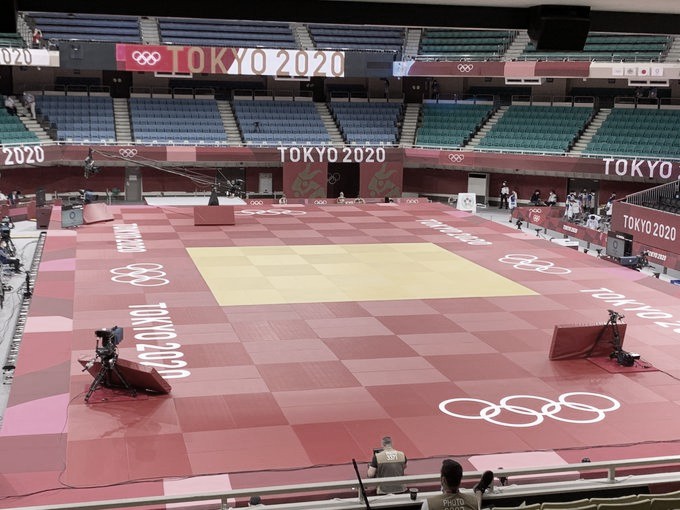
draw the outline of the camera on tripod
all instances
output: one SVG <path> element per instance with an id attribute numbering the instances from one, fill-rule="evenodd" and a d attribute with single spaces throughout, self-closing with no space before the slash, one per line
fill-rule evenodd
<path id="1" fill-rule="evenodd" d="M 0 223 L 0 239 L 6 241 L 10 240 L 11 236 L 11 231 L 14 227 L 14 223 L 12 221 L 9 216 L 5 216 Z"/>
<path id="2" fill-rule="evenodd" d="M 108 329 L 104 328 L 95 331 L 96 338 L 101 339 L 101 346 L 99 346 L 99 339 L 97 342 L 96 352 L 97 356 L 103 359 L 115 356 L 117 346 L 123 341 L 124 333 L 123 327 L 114 326 Z"/>

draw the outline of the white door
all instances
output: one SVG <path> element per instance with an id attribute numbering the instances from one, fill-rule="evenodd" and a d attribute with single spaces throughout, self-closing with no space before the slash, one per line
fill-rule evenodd
<path id="1" fill-rule="evenodd" d="M 258 194 L 272 194 L 273 182 L 273 173 L 259 173 L 259 181 Z"/>

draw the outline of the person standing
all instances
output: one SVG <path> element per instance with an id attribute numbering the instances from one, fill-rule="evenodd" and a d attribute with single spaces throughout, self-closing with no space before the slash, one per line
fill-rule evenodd
<path id="1" fill-rule="evenodd" d="M 484 493 L 493 481 L 494 475 L 492 471 L 485 471 L 480 480 L 472 491 L 460 488 L 463 472 L 462 466 L 457 461 L 450 459 L 445 459 L 442 463 L 440 472 L 441 476 L 441 480 L 442 494 L 430 497 L 425 500 L 421 506 L 421 510 L 442 510 L 446 509 L 465 510 L 480 510 L 482 499 Z"/>
<path id="2" fill-rule="evenodd" d="M 30 113 L 32 119 L 36 120 L 35 98 L 33 94 L 25 91 L 23 96 L 24 98 L 24 104 Z"/>
<path id="3" fill-rule="evenodd" d="M 372 459 L 369 464 L 366 477 L 371 478 L 399 477 L 404 475 L 407 462 L 407 458 L 403 452 L 398 450 L 394 449 L 391 437 L 386 436 L 382 438 L 382 449 L 378 451 L 374 452 Z M 402 484 L 398 483 L 385 483 L 377 486 L 377 494 L 382 494 L 401 493 L 406 491 L 406 487 Z"/>
<path id="4" fill-rule="evenodd" d="M 507 182 L 503 181 L 502 186 L 500 192 L 500 198 L 499 209 L 503 208 L 504 206 L 507 210 L 508 208 L 508 199 L 510 191 L 509 186 L 508 188 Z"/>
<path id="5" fill-rule="evenodd" d="M 515 189 L 510 193 L 509 197 L 508 202 L 509 207 L 508 208 L 510 213 L 509 222 L 512 222 L 512 214 L 513 210 L 517 207 L 518 195 Z"/>
<path id="6" fill-rule="evenodd" d="M 32 46 L 35 50 L 36 49 L 42 48 L 43 44 L 43 35 L 40 29 L 36 27 L 35 27 L 33 31 L 32 38 Z"/>

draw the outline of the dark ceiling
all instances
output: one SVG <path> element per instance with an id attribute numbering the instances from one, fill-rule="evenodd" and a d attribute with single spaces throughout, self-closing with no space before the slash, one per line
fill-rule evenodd
<path id="1" fill-rule="evenodd" d="M 28 11 L 71 12 L 97 14 L 128 14 L 142 16 L 158 16 L 308 22 L 321 23 L 395 25 L 406 26 L 437 26 L 442 27 L 526 29 L 529 23 L 529 9 L 524 3 L 511 1 L 495 2 L 506 6 L 480 6 L 478 2 L 470 1 L 465 5 L 451 5 L 454 1 L 441 0 L 437 3 L 416 3 L 319 0 L 274 1 L 270 0 L 211 1 L 198 3 L 162 0 L 108 0 L 104 1 L 52 0 L 14 0 L 17 11 Z M 590 11 L 591 31 L 672 34 L 680 34 L 680 14 L 644 12 L 621 12 L 614 10 L 598 10 L 594 8 Z M 640 0 L 639 8 L 644 10 L 645 0 Z M 612 9 L 616 9 L 616 2 L 612 2 Z"/>

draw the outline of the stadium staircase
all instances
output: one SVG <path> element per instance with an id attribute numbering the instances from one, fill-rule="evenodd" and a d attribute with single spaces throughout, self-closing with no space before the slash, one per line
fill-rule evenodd
<path id="1" fill-rule="evenodd" d="M 572 156 L 580 156 L 586 148 L 589 143 L 593 138 L 611 112 L 611 109 L 607 108 L 601 108 L 588 125 L 581 136 L 576 141 L 572 149 L 566 154 Z"/>
<path id="2" fill-rule="evenodd" d="M 290 26 L 292 32 L 295 40 L 298 47 L 304 50 L 310 50 L 314 49 L 314 44 L 311 37 L 306 25 L 301 23 L 291 23 Z"/>
<path id="3" fill-rule="evenodd" d="M 527 45 L 530 41 L 528 34 L 524 31 L 519 31 L 511 43 L 503 56 L 502 60 L 506 61 L 510 61 L 517 60 L 523 52 Z"/>
<path id="4" fill-rule="evenodd" d="M 404 60 L 407 60 L 411 58 L 415 58 L 418 54 L 420 45 L 420 41 L 422 32 L 422 29 L 416 28 L 407 28 L 405 36 L 405 41 L 404 45 L 403 54 Z"/>
<path id="5" fill-rule="evenodd" d="M 680 37 L 674 37 L 671 45 L 668 51 L 664 61 L 671 63 L 676 62 L 680 62 Z"/>
<path id="6" fill-rule="evenodd" d="M 217 103 L 218 110 L 223 123 L 225 133 L 227 134 L 227 146 L 241 146 L 242 142 L 241 135 L 231 106 L 229 102 L 224 100 L 218 100 Z"/>
<path id="7" fill-rule="evenodd" d="M 130 112 L 127 98 L 113 98 L 114 121 L 116 140 L 122 143 L 132 143 L 132 136 L 130 118 Z"/>
<path id="8" fill-rule="evenodd" d="M 338 126 L 334 120 L 326 103 L 316 102 L 314 104 L 323 122 L 324 126 L 330 137 L 332 146 L 342 146 L 345 144 L 341 133 Z"/>
<path id="9" fill-rule="evenodd" d="M 160 33 L 157 19 L 153 17 L 141 17 L 139 23 L 139 28 L 141 36 L 142 42 L 146 44 L 157 45 L 161 43 L 160 37 Z"/>
<path id="10" fill-rule="evenodd" d="M 479 146 L 480 142 L 497 123 L 503 116 L 507 110 L 508 110 L 509 106 L 501 106 L 487 121 L 471 139 L 465 146 L 464 148 L 469 149 L 473 149 L 478 146 Z"/>
<path id="11" fill-rule="evenodd" d="M 21 102 L 17 101 L 17 112 L 20 120 L 29 132 L 33 133 L 41 144 L 51 142 L 52 140 L 44 129 L 37 120 L 32 119 L 28 110 Z"/>
<path id="12" fill-rule="evenodd" d="M 421 105 L 417 103 L 407 103 L 405 109 L 400 137 L 400 147 L 407 148 L 413 147 L 416 137 L 416 133 L 421 109 Z"/>
<path id="13" fill-rule="evenodd" d="M 25 19 L 24 14 L 22 14 L 17 17 L 17 33 L 20 35 L 24 42 L 26 47 L 31 47 L 32 43 L 32 35 L 33 31 Z"/>

